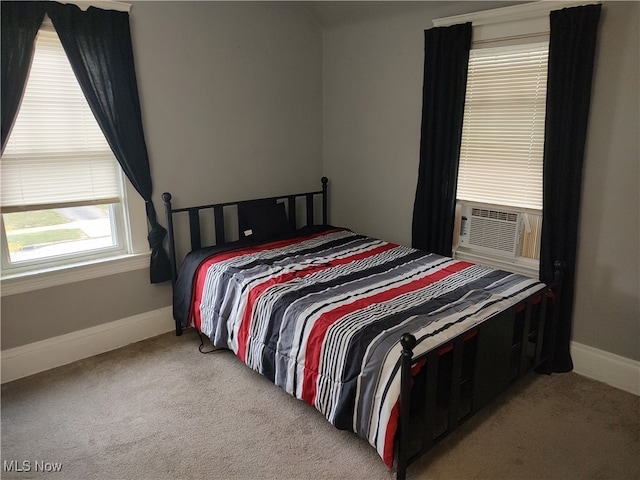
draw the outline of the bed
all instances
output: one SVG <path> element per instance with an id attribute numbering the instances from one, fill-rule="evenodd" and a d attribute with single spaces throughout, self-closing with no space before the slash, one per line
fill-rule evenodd
<path id="1" fill-rule="evenodd" d="M 525 373 L 548 365 L 554 335 L 553 288 L 532 278 L 460 261 L 373 238 L 327 223 L 327 179 L 323 177 L 321 190 L 284 196 L 173 209 L 171 194 L 163 194 L 168 226 L 170 258 L 173 270 L 174 314 L 177 336 L 187 327 L 194 327 L 215 346 L 232 350 L 240 360 L 295 397 L 318 409 L 336 428 L 350 430 L 368 441 L 400 480 L 405 478 L 407 466 Z M 190 251 L 178 265 L 174 219 L 180 214 L 188 216 Z M 203 246 L 201 219 L 212 221 L 216 240 Z M 229 230 L 237 231 L 237 240 L 227 241 Z"/>

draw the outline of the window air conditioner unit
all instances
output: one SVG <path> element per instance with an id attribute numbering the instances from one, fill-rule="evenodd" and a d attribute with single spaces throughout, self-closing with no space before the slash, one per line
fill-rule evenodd
<path id="1" fill-rule="evenodd" d="M 459 246 L 474 251 L 483 252 L 513 258 L 520 256 L 522 232 L 522 213 L 495 208 L 461 203 L 461 218 L 459 240 Z"/>

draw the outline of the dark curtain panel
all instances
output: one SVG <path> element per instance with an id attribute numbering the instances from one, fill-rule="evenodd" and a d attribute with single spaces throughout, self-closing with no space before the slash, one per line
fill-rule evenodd
<path id="1" fill-rule="evenodd" d="M 554 11 L 550 15 L 550 35 L 543 175 L 543 209 L 544 215 L 541 244 L 540 279 L 548 283 L 553 282 L 553 265 L 555 260 L 561 260 L 565 265 L 552 369 L 557 372 L 571 371 L 573 367 L 569 349 L 574 296 L 575 270 L 582 177 L 582 168 L 590 103 L 591 89 L 597 30 L 602 5 L 591 5 Z"/>
<path id="2" fill-rule="evenodd" d="M 152 249 L 150 277 L 152 283 L 160 283 L 171 279 L 171 268 L 167 254 L 162 244 L 167 231 L 158 224 L 152 198 L 152 185 L 148 155 L 144 137 L 132 48 L 128 13 L 91 7 L 85 12 L 75 5 L 52 3 L 46 8 L 84 94 L 109 144 L 126 175 L 146 202 L 146 210 L 151 229 L 148 239 Z"/>
<path id="3" fill-rule="evenodd" d="M 45 2 L 12 2 L 2 1 L 1 6 L 1 100 L 1 147 L 4 152 L 7 141 L 21 102 L 34 51 L 34 44 L 36 36 L 45 14 Z"/>
<path id="4" fill-rule="evenodd" d="M 457 179 L 469 56 L 472 32 L 471 23 L 433 28 L 425 31 L 425 50 L 422 118 L 419 168 L 412 223 L 412 247 L 451 257 L 452 247 Z"/>

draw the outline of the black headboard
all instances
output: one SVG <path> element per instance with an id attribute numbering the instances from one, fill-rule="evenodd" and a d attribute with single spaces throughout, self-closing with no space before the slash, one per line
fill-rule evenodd
<path id="1" fill-rule="evenodd" d="M 289 222 L 293 228 L 297 228 L 296 202 L 299 198 L 303 198 L 305 203 L 306 217 L 306 225 L 314 225 L 314 197 L 321 196 L 322 203 L 322 225 L 327 225 L 327 189 L 328 181 L 327 177 L 321 177 L 322 189 L 317 191 L 238 201 L 188 207 L 173 209 L 171 201 L 173 196 L 167 192 L 161 194 L 164 202 L 169 245 L 169 256 L 172 268 L 172 283 L 175 283 L 177 277 L 176 246 L 176 239 L 174 229 L 174 215 L 187 213 L 189 219 L 190 241 L 192 251 L 209 245 L 202 245 L 201 216 L 201 211 L 204 211 L 205 219 L 207 214 L 213 223 L 215 235 L 215 245 L 221 245 L 229 241 L 225 231 L 224 209 L 235 207 L 237 214 L 237 221 L 240 226 L 240 213 L 243 207 L 259 203 L 285 201 L 288 213 Z"/>

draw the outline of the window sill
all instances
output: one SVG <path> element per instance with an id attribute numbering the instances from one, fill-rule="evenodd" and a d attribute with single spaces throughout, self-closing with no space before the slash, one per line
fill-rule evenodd
<path id="1" fill-rule="evenodd" d="M 125 255 L 92 261 L 17 274 L 3 274 L 1 281 L 1 296 L 13 295 L 55 286 L 67 284 L 140 269 L 149 268 L 150 260 L 150 251 L 145 253 Z"/>
<path id="2" fill-rule="evenodd" d="M 539 278 L 539 267 L 538 261 L 522 258 L 501 258 L 483 255 L 466 251 L 459 247 L 454 253 L 454 258 L 457 259 L 504 270 L 511 272 L 520 274 L 537 279 Z"/>

